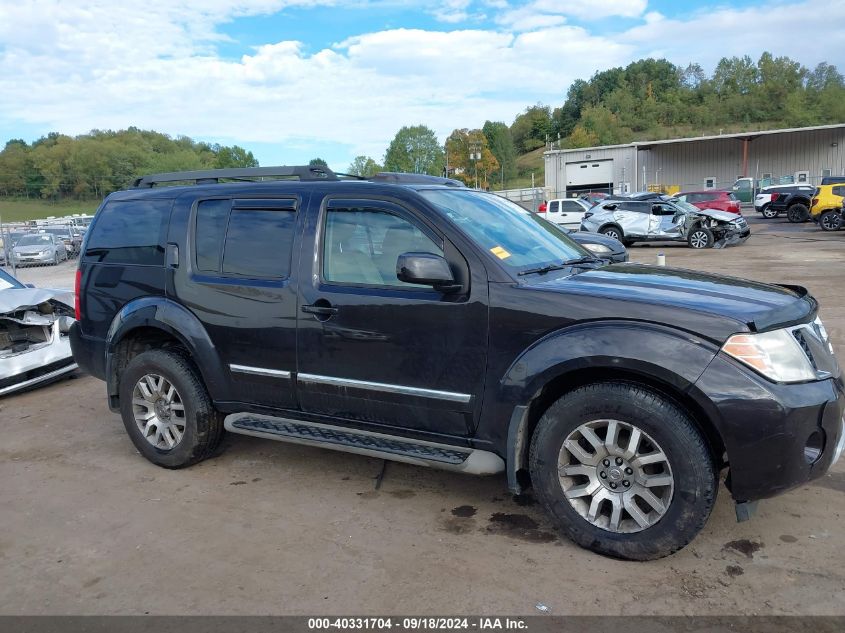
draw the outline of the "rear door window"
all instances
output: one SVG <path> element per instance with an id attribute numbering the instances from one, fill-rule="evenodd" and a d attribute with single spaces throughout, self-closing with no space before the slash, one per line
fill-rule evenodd
<path id="1" fill-rule="evenodd" d="M 227 276 L 254 278 L 285 278 L 289 275 L 296 220 L 296 199 L 216 199 L 200 201 L 197 206 L 195 236 L 195 264 L 199 271 Z"/>
<path id="2" fill-rule="evenodd" d="M 108 202 L 100 211 L 91 229 L 87 244 L 85 258 L 91 262 L 163 266 L 164 262 L 164 241 L 173 200 L 165 199 L 153 200 L 132 200 Z"/>

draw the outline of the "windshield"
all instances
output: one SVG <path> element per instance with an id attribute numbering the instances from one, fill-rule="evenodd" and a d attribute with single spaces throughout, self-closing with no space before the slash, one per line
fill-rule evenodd
<path id="1" fill-rule="evenodd" d="M 429 189 L 418 192 L 438 208 L 477 244 L 494 255 L 515 272 L 527 269 L 590 256 L 588 252 L 573 241 L 555 225 L 528 211 L 506 199 L 494 194 L 468 190 L 453 190 Z"/>
<path id="2" fill-rule="evenodd" d="M 683 210 L 688 212 L 699 213 L 700 209 L 689 203 L 676 198 L 671 200 L 671 203 L 675 206 Z"/>
<path id="3" fill-rule="evenodd" d="M 21 237 L 16 244 L 18 246 L 24 246 L 43 245 L 50 244 L 51 240 L 49 234 L 29 234 Z"/>

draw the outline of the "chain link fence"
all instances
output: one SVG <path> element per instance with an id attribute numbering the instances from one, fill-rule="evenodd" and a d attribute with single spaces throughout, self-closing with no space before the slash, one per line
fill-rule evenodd
<path id="1" fill-rule="evenodd" d="M 37 225 L 28 223 L 0 225 L 0 266 L 6 272 L 25 284 L 36 287 L 60 289 L 72 289 L 82 238 L 82 231 L 71 225 L 53 223 Z"/>

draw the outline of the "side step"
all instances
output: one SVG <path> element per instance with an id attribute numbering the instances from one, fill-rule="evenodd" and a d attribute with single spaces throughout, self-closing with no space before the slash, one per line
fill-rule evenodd
<path id="1" fill-rule="evenodd" d="M 505 467 L 504 460 L 493 453 L 467 447 L 449 445 L 318 423 L 249 413 L 229 414 L 224 421 L 224 428 L 230 432 L 286 442 L 315 446 L 379 458 L 479 475 L 488 475 L 502 472 Z"/>

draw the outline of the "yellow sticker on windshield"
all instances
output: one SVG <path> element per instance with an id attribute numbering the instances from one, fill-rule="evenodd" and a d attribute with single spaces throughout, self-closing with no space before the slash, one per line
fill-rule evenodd
<path id="1" fill-rule="evenodd" d="M 489 250 L 495 255 L 501 259 L 505 259 L 511 256 L 509 252 L 500 246 L 495 246 Z"/>

